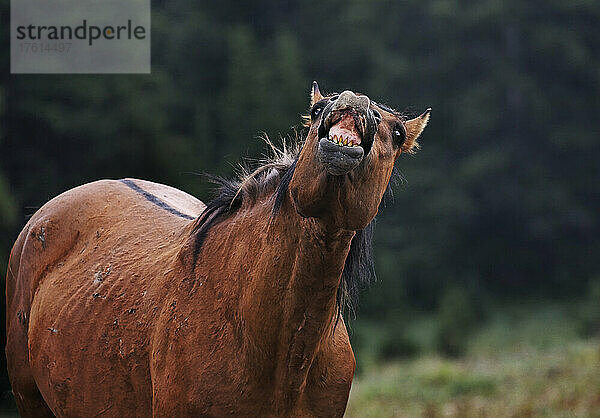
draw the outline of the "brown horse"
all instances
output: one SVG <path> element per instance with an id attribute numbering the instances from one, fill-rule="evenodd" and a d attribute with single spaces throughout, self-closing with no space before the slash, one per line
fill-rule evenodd
<path id="1" fill-rule="evenodd" d="M 340 310 L 347 294 L 367 267 L 370 229 L 399 154 L 414 151 L 430 112 L 408 121 L 391 109 L 349 91 L 323 98 L 314 82 L 307 136 L 296 152 L 276 151 L 276 158 L 237 181 L 222 181 L 217 197 L 207 205 L 172 187 L 140 180 L 103 180 L 77 187 L 51 200 L 30 219 L 12 248 L 7 275 L 7 362 L 14 395 L 22 416 L 197 416 L 343 416 L 354 372 L 355 361 Z"/>

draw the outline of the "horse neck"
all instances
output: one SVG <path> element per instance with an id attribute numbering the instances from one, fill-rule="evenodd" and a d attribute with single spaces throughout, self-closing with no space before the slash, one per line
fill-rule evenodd
<path id="1" fill-rule="evenodd" d="M 189 227 L 189 237 L 179 253 L 179 260 L 194 271 L 196 277 L 220 279 L 213 281 L 208 280 L 204 291 L 212 291 L 231 317 L 239 318 L 238 331 L 241 352 L 246 372 L 255 374 L 256 379 L 273 388 L 274 405 L 285 414 L 297 402 L 311 365 L 325 338 L 333 338 L 333 329 L 337 316 L 336 296 L 354 232 L 329 228 L 313 218 L 303 218 L 298 215 L 289 198 L 285 199 L 277 215 L 271 216 L 272 199 L 265 200 L 239 209 L 236 213 L 213 226 L 202 245 L 202 253 L 198 259 L 194 224 Z M 187 299 L 190 304 L 197 304 L 193 295 Z"/>
<path id="2" fill-rule="evenodd" d="M 274 218 L 268 217 L 263 229 L 267 231 L 263 244 L 254 247 L 255 254 L 249 255 L 258 260 L 252 271 L 261 273 L 255 274 L 241 301 L 240 309 L 249 330 L 250 347 L 256 347 L 255 352 L 267 356 L 266 360 L 272 364 L 271 376 L 277 388 L 286 393 L 275 393 L 276 400 L 286 402 L 281 408 L 286 408 L 297 399 L 298 394 L 305 381 L 312 362 L 324 338 L 331 338 L 337 312 L 336 296 L 354 232 L 330 229 L 315 219 L 300 217 L 288 200 Z"/>
<path id="3" fill-rule="evenodd" d="M 329 231 L 313 220 L 304 220 L 296 254 L 296 261 L 293 267 L 288 290 L 285 296 L 284 323 L 281 340 L 282 354 L 278 376 L 282 383 L 281 387 L 300 388 L 304 383 L 313 360 L 324 338 L 333 338 L 332 330 L 337 312 L 336 297 L 346 259 L 354 233 L 347 231 Z"/>

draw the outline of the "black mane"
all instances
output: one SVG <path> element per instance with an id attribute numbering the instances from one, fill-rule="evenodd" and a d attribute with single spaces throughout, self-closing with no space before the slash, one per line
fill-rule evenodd
<path id="1" fill-rule="evenodd" d="M 209 180 L 217 185 L 213 199 L 209 201 L 205 209 L 197 219 L 193 233 L 195 234 L 194 264 L 196 262 L 207 234 L 211 227 L 234 213 L 246 202 L 252 203 L 270 193 L 273 194 L 272 216 L 276 217 L 287 194 L 288 188 L 295 170 L 298 158 L 300 147 L 288 151 L 284 145 L 283 151 L 278 149 L 268 142 L 275 154 L 273 159 L 266 161 L 251 173 L 245 171 L 243 175 L 236 179 L 229 179 L 213 176 L 208 176 Z M 345 311 L 354 312 L 358 296 L 361 290 L 373 282 L 376 278 L 373 259 L 372 247 L 375 219 L 365 228 L 357 231 L 351 243 L 336 298 L 338 313 Z M 385 195 L 391 195 L 391 181 Z"/>

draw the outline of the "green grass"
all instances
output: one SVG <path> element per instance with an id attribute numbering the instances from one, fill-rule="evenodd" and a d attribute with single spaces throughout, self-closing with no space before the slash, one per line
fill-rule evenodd
<path id="1" fill-rule="evenodd" d="M 490 338 L 489 333 L 476 340 L 475 348 L 471 354 L 460 360 L 451 360 L 432 355 L 411 360 L 397 361 L 374 367 L 356 378 L 352 388 L 346 416 L 351 418 L 436 416 L 467 417 L 600 417 L 600 340 L 577 340 L 549 346 L 545 343 L 537 346 L 533 344 L 516 345 L 510 350 L 498 350 L 488 345 L 486 351 L 480 347 L 483 342 Z"/>

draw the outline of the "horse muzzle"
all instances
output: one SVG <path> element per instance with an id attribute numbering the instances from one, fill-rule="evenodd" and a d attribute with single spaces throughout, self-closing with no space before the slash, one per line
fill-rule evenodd
<path id="1" fill-rule="evenodd" d="M 365 95 L 358 96 L 349 91 L 344 91 L 336 99 L 331 101 L 324 110 L 322 120 L 318 130 L 319 134 L 318 157 L 328 173 L 337 176 L 345 175 L 357 167 L 369 152 L 372 146 L 377 129 L 377 122 L 370 107 L 370 99 Z"/>

